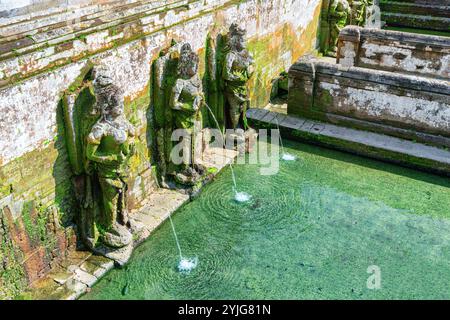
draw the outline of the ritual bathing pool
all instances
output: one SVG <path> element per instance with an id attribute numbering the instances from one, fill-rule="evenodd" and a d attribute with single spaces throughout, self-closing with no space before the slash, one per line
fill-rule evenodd
<path id="1" fill-rule="evenodd" d="M 238 203 L 233 198 L 231 169 L 224 170 L 215 181 L 205 187 L 200 196 L 176 212 L 173 220 L 184 257 L 197 259 L 197 266 L 188 273 L 178 271 L 179 256 L 169 219 L 143 244 L 136 249 L 130 262 L 124 269 L 113 270 L 97 283 L 82 299 L 384 299 L 450 298 L 450 183 L 448 179 L 352 155 L 308 145 L 285 141 L 285 151 L 296 156 L 296 161 L 281 161 L 279 174 L 269 176 L 260 175 L 259 165 L 236 165 L 234 169 L 240 190 L 252 195 L 250 202 Z"/>

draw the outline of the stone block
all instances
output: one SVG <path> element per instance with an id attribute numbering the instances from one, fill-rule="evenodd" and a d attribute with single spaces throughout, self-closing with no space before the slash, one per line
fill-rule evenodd
<path id="1" fill-rule="evenodd" d="M 312 58 L 304 58 L 293 65 L 289 72 L 290 84 L 288 107 L 288 113 L 310 119 L 334 123 L 377 132 L 439 146 L 450 147 L 450 86 L 449 81 L 356 67 L 344 67 L 338 64 L 333 64 Z M 270 122 L 271 115 L 266 115 L 261 121 Z M 313 82 L 306 84 L 304 79 L 314 79 Z M 302 129 L 309 124 L 304 122 Z"/>

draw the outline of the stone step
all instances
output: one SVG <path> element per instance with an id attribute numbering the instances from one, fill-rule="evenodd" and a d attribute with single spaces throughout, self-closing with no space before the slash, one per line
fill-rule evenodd
<path id="1" fill-rule="evenodd" d="M 450 151 L 431 146 L 385 135 L 372 132 L 353 129 L 303 118 L 273 112 L 263 109 L 248 109 L 247 116 L 250 125 L 256 128 L 269 128 L 276 129 L 278 124 L 283 136 L 291 139 L 320 145 L 372 158 L 434 173 L 447 176 L 450 176 Z"/>
<path id="2" fill-rule="evenodd" d="M 450 18 L 442 17 L 435 17 L 420 15 L 398 13 L 382 12 L 381 20 L 385 22 L 387 27 L 396 26 L 394 27 L 399 27 L 414 28 L 432 30 L 450 32 Z"/>
<path id="3" fill-rule="evenodd" d="M 141 0 L 141 1 L 104 8 L 84 8 L 76 11 L 62 12 L 41 16 L 36 18 L 31 21 L 25 21 L 15 24 L 10 24 L 0 27 L 0 43 L 15 42 L 20 39 L 30 38 L 34 43 L 53 40 L 52 39 L 76 32 L 85 31 L 100 25 L 104 25 L 118 21 L 127 21 L 131 18 L 139 18 L 139 16 L 155 10 L 166 10 L 169 5 L 176 4 L 183 5 L 187 3 L 187 0 L 167 0 L 163 1 Z"/>
<path id="4" fill-rule="evenodd" d="M 442 5 L 433 5 L 413 3 L 409 3 L 394 1 L 387 2 L 380 2 L 380 8 L 382 12 L 391 13 L 396 13 L 418 15 L 436 17 L 445 17 L 450 18 L 450 6 Z"/>
<path id="5" fill-rule="evenodd" d="M 134 2 L 139 2 L 143 0 L 104 0 L 99 3 L 99 1 L 93 0 L 73 0 L 69 3 L 68 0 L 42 0 L 40 1 L 35 1 L 27 5 L 23 5 L 17 4 L 16 6 L 6 5 L 9 9 L 0 10 L 0 27 L 13 24 L 18 25 L 23 22 L 28 23 L 32 20 L 38 20 L 50 16 L 66 18 L 70 16 L 79 16 L 90 13 L 91 14 L 109 9 L 115 7 L 127 5 Z"/>
<path id="6" fill-rule="evenodd" d="M 62 24 L 53 29 L 56 25 L 41 28 L 29 34 L 24 33 L 12 36 L 14 39 L 0 37 L 0 87 L 8 86 L 13 82 L 39 74 L 44 70 L 73 63 L 87 57 L 128 43 L 134 40 L 152 35 L 161 32 L 165 36 L 165 30 L 183 23 L 189 23 L 198 19 L 205 19 L 219 9 L 223 10 L 229 6 L 234 6 L 235 2 L 231 0 L 173 0 L 164 0 L 165 5 L 160 7 L 161 1 L 145 0 L 147 4 L 143 7 L 138 7 L 127 10 L 111 13 L 104 17 L 83 21 L 79 24 L 69 26 Z"/>

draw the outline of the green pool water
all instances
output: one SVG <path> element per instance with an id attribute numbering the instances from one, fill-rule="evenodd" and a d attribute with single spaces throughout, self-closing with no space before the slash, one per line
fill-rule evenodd
<path id="1" fill-rule="evenodd" d="M 327 149 L 285 141 L 286 151 L 297 156 L 297 161 L 281 163 L 280 172 L 273 176 L 260 176 L 259 165 L 236 165 L 235 170 L 239 190 L 252 194 L 252 200 L 244 205 L 233 201 L 231 170 L 225 169 L 214 182 L 207 186 L 199 197 L 179 210 L 173 217 L 184 257 L 198 257 L 198 265 L 189 275 L 177 272 L 178 256 L 174 237 L 168 220 L 142 245 L 136 249 L 126 269 L 110 271 L 83 299 L 385 299 L 450 298 L 450 183 L 447 179 Z M 371 275 L 366 270 L 373 265 L 379 266 L 381 273 L 381 289 L 367 289 L 367 280 Z"/>

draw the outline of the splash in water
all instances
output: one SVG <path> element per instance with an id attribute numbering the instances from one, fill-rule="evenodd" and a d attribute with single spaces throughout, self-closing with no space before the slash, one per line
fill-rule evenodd
<path id="1" fill-rule="evenodd" d="M 248 194 L 244 192 L 236 192 L 235 195 L 235 200 L 238 202 L 247 202 L 251 200 L 251 195 Z"/>
<path id="2" fill-rule="evenodd" d="M 284 153 L 282 156 L 282 159 L 286 161 L 294 161 L 296 160 L 296 156 L 288 153 Z"/>
<path id="3" fill-rule="evenodd" d="M 178 265 L 178 271 L 181 273 L 185 274 L 189 274 L 192 270 L 196 268 L 198 263 L 198 258 L 196 257 L 192 258 L 181 258 Z"/>

